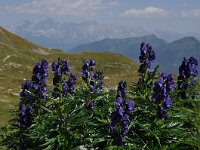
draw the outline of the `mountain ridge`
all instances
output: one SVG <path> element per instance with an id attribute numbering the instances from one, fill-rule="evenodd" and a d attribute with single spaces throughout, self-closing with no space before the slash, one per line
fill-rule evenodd
<path id="1" fill-rule="evenodd" d="M 155 49 L 156 53 L 156 57 L 155 64 L 154 66 L 159 64 L 160 66 L 160 70 L 164 72 L 174 73 L 178 73 L 178 67 L 181 63 L 184 57 L 195 56 L 200 62 L 200 58 L 197 56 L 200 56 L 200 41 L 196 38 L 192 36 L 184 37 L 169 43 L 159 38 L 155 35 L 149 35 L 147 36 L 137 37 L 121 39 L 104 39 L 100 41 L 93 42 L 86 44 L 81 45 L 70 49 L 70 52 L 78 52 L 86 50 L 91 51 L 110 51 L 126 55 L 126 56 L 138 61 L 138 57 L 139 53 L 140 45 L 143 41 L 148 43 Z M 198 69 L 199 71 L 200 73 L 200 69 Z"/>
<path id="2" fill-rule="evenodd" d="M 168 42 L 172 42 L 181 38 L 185 36 L 195 36 L 200 41 L 200 33 L 181 33 L 174 31 L 169 31 L 165 30 L 157 29 L 153 31 L 149 31 L 141 26 L 124 26 L 116 24 L 105 24 L 99 23 L 95 21 L 75 22 L 62 22 L 56 21 L 50 18 L 40 20 L 33 20 L 35 21 L 27 20 L 21 21 L 20 23 L 9 25 L 11 26 L 5 26 L 13 32 L 33 42 L 48 48 L 57 48 L 62 49 L 66 51 L 81 44 L 84 44 L 101 40 L 105 38 L 117 38 L 138 37 L 143 36 L 151 34 L 155 34 L 158 38 L 163 39 Z"/>

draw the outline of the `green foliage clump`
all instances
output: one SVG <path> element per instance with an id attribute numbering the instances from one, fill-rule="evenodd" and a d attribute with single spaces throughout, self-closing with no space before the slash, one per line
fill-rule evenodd
<path id="1" fill-rule="evenodd" d="M 141 65 L 139 69 L 139 79 L 137 83 L 133 83 L 126 92 L 126 82 L 122 81 L 120 82 L 117 90 L 103 87 L 103 80 L 104 76 L 102 71 L 95 71 L 96 64 L 94 60 L 86 60 L 81 69 L 81 84 L 77 88 L 75 85 L 77 78 L 76 74 L 70 74 L 70 69 L 68 61 L 60 59 L 56 62 L 52 62 L 52 71 L 54 72 L 53 83 L 54 88 L 47 90 L 46 80 L 47 74 L 47 62 L 43 60 L 36 64 L 33 70 L 33 75 L 31 80 L 24 83 L 20 95 L 19 109 L 13 110 L 13 118 L 6 127 L 1 128 L 0 136 L 0 146 L 9 149 L 42 149 L 46 150 L 59 149 L 63 150 L 68 149 L 128 149 L 200 149 L 200 115 L 199 111 L 200 105 L 200 98 L 199 93 L 200 83 L 194 78 L 196 77 L 193 73 L 196 69 L 194 65 L 185 65 L 190 68 L 186 78 L 178 78 L 178 84 L 174 84 L 173 76 L 158 72 L 158 65 L 155 69 L 151 69 L 151 63 L 155 58 L 155 53 L 152 47 L 143 43 L 141 46 L 141 54 L 140 59 Z M 181 84 L 191 83 L 187 88 L 182 88 Z M 184 75 L 182 71 L 180 76 Z M 184 92 L 184 98 L 181 96 Z"/>

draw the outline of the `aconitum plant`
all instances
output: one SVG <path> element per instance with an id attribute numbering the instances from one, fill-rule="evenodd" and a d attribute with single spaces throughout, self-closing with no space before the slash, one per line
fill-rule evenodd
<path id="1" fill-rule="evenodd" d="M 95 68 L 96 64 L 97 63 L 93 60 L 85 60 L 85 62 L 83 66 L 82 65 L 81 74 L 83 80 L 88 86 L 90 90 L 90 92 L 94 92 L 94 76 L 93 69 Z"/>
<path id="2" fill-rule="evenodd" d="M 129 112 L 133 110 L 134 108 L 134 101 L 132 101 L 132 100 L 127 103 L 126 102 L 127 95 L 126 94 L 126 87 L 127 85 L 125 81 L 120 81 L 122 82 L 119 82 L 116 99 L 115 106 L 116 106 L 116 110 L 115 111 L 111 113 L 111 120 L 110 129 L 112 137 L 115 139 L 116 143 L 116 144 L 121 146 L 125 144 L 124 139 L 124 137 L 128 135 L 128 126 L 130 122 L 129 117 Z M 121 129 L 117 130 L 117 127 Z"/>
<path id="3" fill-rule="evenodd" d="M 62 96 L 66 96 L 68 94 L 73 94 L 75 92 L 74 87 L 75 84 L 77 80 L 77 78 L 76 74 L 70 74 L 69 76 L 70 71 L 70 69 L 69 62 L 67 60 L 58 58 L 58 61 L 52 63 L 52 70 L 54 73 L 53 83 L 54 87 L 52 94 L 53 97 L 56 98 L 60 97 L 62 94 Z M 68 81 L 64 77 L 64 75 L 69 75 Z"/>
<path id="4" fill-rule="evenodd" d="M 20 94 L 20 98 L 23 102 L 24 103 L 32 104 L 33 103 L 37 100 L 40 99 L 46 99 L 47 97 L 46 91 L 47 91 L 46 79 L 48 75 L 48 62 L 45 60 L 41 60 L 43 61 L 38 61 L 33 70 L 32 80 L 26 80 L 22 85 L 22 90 Z"/>
<path id="5" fill-rule="evenodd" d="M 33 86 L 32 81 L 28 80 L 26 80 L 21 86 L 21 91 L 19 95 L 20 96 L 20 100 L 21 102 L 30 104 L 31 103 L 32 104 L 34 100 L 33 96 L 31 94 L 32 84 Z"/>
<path id="6" fill-rule="evenodd" d="M 143 95 L 143 102 L 146 104 L 150 99 L 152 89 L 153 85 L 154 79 L 156 79 L 158 66 L 153 69 L 151 68 L 151 64 L 155 59 L 156 57 L 155 52 L 151 45 L 147 44 L 143 42 L 140 47 L 140 57 L 139 55 L 140 65 L 138 71 L 140 77 L 139 78 L 137 85 L 137 90 L 138 94 Z"/>
<path id="7" fill-rule="evenodd" d="M 154 103 L 157 104 L 157 109 L 158 117 L 163 120 L 167 119 L 167 115 L 168 117 L 166 110 L 171 108 L 172 104 L 172 101 L 170 97 L 170 94 L 174 88 L 174 82 L 172 74 L 167 75 L 164 73 L 161 74 L 161 75 L 155 84 L 154 83 L 153 92 L 154 92 L 152 98 Z"/>
<path id="8" fill-rule="evenodd" d="M 36 97 L 39 98 L 46 99 L 47 97 L 46 91 L 47 91 L 46 79 L 48 75 L 48 62 L 46 60 L 42 60 L 37 63 L 33 69 L 33 71 L 32 82 Z"/>
<path id="9" fill-rule="evenodd" d="M 186 97 L 186 91 L 187 89 L 192 87 L 193 86 L 195 81 L 194 82 L 194 78 L 198 75 L 198 71 L 197 69 L 198 63 L 197 59 L 196 59 L 193 57 L 191 57 L 188 59 L 184 57 L 184 61 L 183 59 L 182 63 L 179 68 L 178 85 L 178 89 L 182 91 L 179 93 L 181 98 L 185 99 Z"/>
<path id="10" fill-rule="evenodd" d="M 151 62 L 155 60 L 155 52 L 154 50 L 150 45 L 143 42 L 140 47 L 140 54 L 139 59 L 141 64 L 138 71 L 140 73 L 145 73 L 146 68 L 148 72 L 151 73 L 154 71 L 151 68 Z"/>
<path id="11" fill-rule="evenodd" d="M 48 98 L 47 97 L 46 91 L 47 91 L 46 79 L 48 75 L 48 62 L 45 60 L 41 60 L 43 61 L 38 61 L 33 70 L 32 80 L 26 80 L 22 85 L 20 95 L 19 112 L 20 110 L 19 119 L 17 123 L 20 128 L 24 127 L 28 127 L 31 125 L 33 112 L 33 108 L 32 108 L 35 102 L 36 104 L 39 100 Z M 37 109 L 36 107 L 35 109 Z"/>
<path id="12" fill-rule="evenodd" d="M 93 71 L 96 65 L 96 62 L 93 60 L 85 60 L 85 62 L 83 66 L 82 65 L 81 74 L 83 80 L 87 85 L 91 93 L 100 94 L 102 90 L 103 81 L 104 75 L 103 77 L 103 72 L 101 71 L 96 71 L 95 75 L 93 72 Z"/>

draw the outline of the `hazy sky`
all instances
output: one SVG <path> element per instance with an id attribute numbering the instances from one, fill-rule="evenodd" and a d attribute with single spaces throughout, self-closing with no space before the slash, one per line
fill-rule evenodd
<path id="1" fill-rule="evenodd" d="M 49 18 L 59 21 L 71 22 L 94 21 L 105 24 L 121 24 L 125 26 L 140 26 L 146 29 L 151 31 L 157 29 L 181 32 L 181 33 L 196 32 L 200 33 L 200 0 L 0 0 L 0 25 L 9 25 L 17 23 L 26 19 L 35 20 L 40 20 L 44 19 Z"/>

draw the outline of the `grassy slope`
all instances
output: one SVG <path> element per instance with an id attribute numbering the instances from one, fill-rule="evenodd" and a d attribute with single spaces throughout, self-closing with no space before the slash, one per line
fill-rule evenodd
<path id="1" fill-rule="evenodd" d="M 0 27 L 0 126 L 4 125 L 8 121 L 9 117 L 9 110 L 14 107 L 17 107 L 18 101 L 18 95 L 20 91 L 21 85 L 24 79 L 31 79 L 32 69 L 37 61 L 43 59 L 47 59 L 49 63 L 49 69 L 52 61 L 56 61 L 58 57 L 64 58 L 69 60 L 71 67 L 72 72 L 77 73 L 80 82 L 80 70 L 83 63 L 85 59 L 94 59 L 97 64 L 96 68 L 99 70 L 103 70 L 105 77 L 105 86 L 116 87 L 118 82 L 121 80 L 125 80 L 129 82 L 137 80 L 137 72 L 138 64 L 132 60 L 122 55 L 112 53 L 108 52 L 103 53 L 99 52 L 97 53 L 87 52 L 76 54 L 68 54 L 58 50 L 51 50 L 46 49 L 34 44 L 11 33 L 7 31 Z M 51 85 L 51 81 L 53 76 L 51 70 L 49 70 L 48 85 Z"/>

